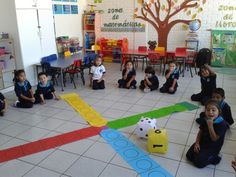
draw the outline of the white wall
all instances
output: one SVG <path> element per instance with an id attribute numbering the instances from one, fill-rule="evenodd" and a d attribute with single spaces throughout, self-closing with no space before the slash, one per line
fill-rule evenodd
<path id="1" fill-rule="evenodd" d="M 0 0 L 0 32 L 5 32 L 10 34 L 10 37 L 14 39 L 15 55 L 17 66 L 17 68 L 23 68 L 23 64 L 20 49 L 19 39 L 18 35 L 16 17 L 16 13 L 15 9 L 14 0 Z"/>
<path id="2" fill-rule="evenodd" d="M 79 14 L 54 15 L 55 22 L 56 36 L 56 37 L 60 36 L 79 37 L 79 39 L 82 45 L 82 15 L 87 5 L 87 0 L 78 0 L 78 8 Z M 57 2 L 53 2 L 56 4 L 68 4 L 65 2 L 61 2 L 63 3 Z"/>
<path id="3" fill-rule="evenodd" d="M 199 48 L 206 47 L 210 47 L 211 35 L 210 29 L 216 29 L 216 22 L 217 21 L 222 21 L 224 15 L 229 14 L 233 14 L 231 20 L 225 20 L 228 22 L 232 22 L 236 25 L 236 14 L 236 10 L 232 11 L 217 11 L 220 5 L 234 6 L 236 9 L 236 4 L 235 0 L 207 0 L 205 5 L 201 7 L 203 7 L 203 12 L 196 17 L 202 20 L 202 26 L 198 32 L 200 44 Z M 152 40 L 157 40 L 157 33 L 151 25 L 147 24 L 146 31 L 145 33 L 137 33 L 139 32 L 134 33 L 110 32 L 104 32 L 100 35 L 107 38 L 114 38 L 116 39 L 126 37 L 129 39 L 129 48 L 136 48 L 140 45 L 145 45 L 147 41 Z M 132 20 L 132 16 L 134 11 L 134 8 L 138 6 L 137 0 L 118 0 L 120 1 L 112 0 L 103 0 L 103 3 L 98 3 L 96 9 L 99 10 L 103 10 L 106 12 L 102 16 L 102 24 L 104 21 L 108 22 L 112 22 L 110 14 L 106 13 L 108 8 L 121 8 L 125 9 L 126 14 L 122 14 L 120 21 L 125 19 Z M 168 41 L 168 50 L 174 50 L 178 46 L 184 46 L 186 37 L 188 31 L 183 30 L 182 24 L 178 24 L 172 28 L 169 34 Z M 236 27 L 228 27 L 217 28 L 217 29 L 221 29 L 236 30 Z M 186 15 L 181 14 L 176 17 L 185 19 Z M 94 0 L 88 0 L 88 4 L 94 4 Z M 179 0 L 178 2 L 184 1 L 183 0 Z M 145 23 L 144 20 L 140 22 Z"/>

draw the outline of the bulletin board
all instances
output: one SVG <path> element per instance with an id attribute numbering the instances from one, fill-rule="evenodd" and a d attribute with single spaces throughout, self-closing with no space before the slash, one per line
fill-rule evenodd
<path id="1" fill-rule="evenodd" d="M 212 30 L 212 34 L 211 32 L 212 38 L 212 49 L 213 55 L 211 65 L 214 66 L 219 66 L 223 67 L 225 66 L 236 67 L 236 31 L 217 30 Z"/>

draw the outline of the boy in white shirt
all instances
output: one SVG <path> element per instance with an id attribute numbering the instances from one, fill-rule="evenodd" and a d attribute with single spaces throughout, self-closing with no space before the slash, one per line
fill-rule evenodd
<path id="1" fill-rule="evenodd" d="M 94 90 L 103 89 L 105 88 L 105 84 L 104 80 L 105 72 L 106 72 L 105 68 L 102 64 L 102 60 L 100 56 L 98 56 L 95 61 L 94 64 L 95 65 L 91 67 L 90 76 L 91 74 L 90 83 L 90 84 Z"/>

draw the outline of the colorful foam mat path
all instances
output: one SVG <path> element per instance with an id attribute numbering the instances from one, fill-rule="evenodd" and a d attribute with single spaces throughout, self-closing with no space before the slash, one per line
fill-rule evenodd
<path id="1" fill-rule="evenodd" d="M 123 118 L 108 122 L 107 126 L 110 128 L 114 129 L 118 129 L 123 128 L 137 124 L 141 117 L 158 118 L 160 118 L 169 115 L 173 113 L 181 112 L 189 110 L 190 111 L 194 110 L 198 108 L 199 107 L 195 105 L 187 102 L 182 102 L 174 105 L 165 107 L 155 110 L 139 114 Z"/>
<path id="2" fill-rule="evenodd" d="M 99 135 L 99 133 L 105 128 L 103 127 L 90 127 L 86 128 L 74 131 L 60 135 L 52 137 L 47 138 L 33 142 L 26 144 L 10 148 L 4 150 L 0 150 L 0 163 L 19 158 L 29 155 L 33 154 L 61 146 L 67 144 L 93 136 Z"/>
<path id="3" fill-rule="evenodd" d="M 127 138 L 119 132 L 113 129 L 105 129 L 100 132 L 100 134 L 104 139 L 107 142 L 111 145 L 114 149 L 131 167 L 142 177 L 173 177 L 169 172 L 164 169 L 147 155 L 143 150 L 139 148 L 134 144 Z"/>
<path id="4" fill-rule="evenodd" d="M 61 98 L 67 101 L 76 111 L 80 113 L 80 114 L 91 126 L 98 127 L 104 126 L 107 124 L 107 120 L 94 109 L 84 101 L 81 99 L 79 95 L 74 93 L 70 93 L 70 94 L 61 95 Z"/>

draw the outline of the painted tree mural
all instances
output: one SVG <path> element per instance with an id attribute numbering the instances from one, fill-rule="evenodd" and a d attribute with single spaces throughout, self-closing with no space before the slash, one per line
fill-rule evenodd
<path id="1" fill-rule="evenodd" d="M 199 20 L 199 22 L 202 22 L 198 19 L 197 18 L 197 14 L 202 12 L 203 10 L 202 6 L 206 3 L 206 0 L 137 0 L 139 1 L 137 2 L 141 4 L 141 8 L 140 11 L 142 12 L 139 12 L 139 8 L 134 9 L 134 18 L 141 19 L 147 22 L 152 25 L 155 29 L 157 33 L 158 37 L 158 46 L 161 46 L 167 48 L 167 43 L 168 35 L 171 29 L 177 24 L 181 23 L 187 25 L 192 21 L 195 20 Z M 186 19 L 177 19 L 175 18 L 181 14 L 182 12 L 181 17 L 185 15 L 186 15 Z"/>

